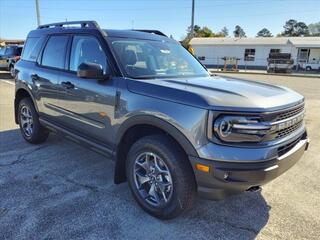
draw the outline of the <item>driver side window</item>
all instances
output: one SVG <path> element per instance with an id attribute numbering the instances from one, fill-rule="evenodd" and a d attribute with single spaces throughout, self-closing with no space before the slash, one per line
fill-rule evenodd
<path id="1" fill-rule="evenodd" d="M 73 71 L 77 71 L 78 68 L 81 63 L 95 63 L 100 65 L 102 70 L 105 74 L 109 72 L 109 68 L 107 62 L 107 58 L 99 42 L 95 37 L 91 36 L 74 36 L 73 38 L 70 59 L 70 64 L 69 69 Z"/>

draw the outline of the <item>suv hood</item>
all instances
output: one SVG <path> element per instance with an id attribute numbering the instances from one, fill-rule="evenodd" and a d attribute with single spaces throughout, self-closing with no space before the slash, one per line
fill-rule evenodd
<path id="1" fill-rule="evenodd" d="M 275 110 L 294 105 L 304 100 L 303 96 L 285 87 L 276 86 L 260 82 L 249 81 L 215 76 L 216 77 L 208 77 L 180 79 L 161 79 L 139 80 L 128 80 L 128 88 L 131 92 L 161 99 L 204 108 L 209 109 L 215 109 L 232 111 L 236 110 L 257 111 Z"/>

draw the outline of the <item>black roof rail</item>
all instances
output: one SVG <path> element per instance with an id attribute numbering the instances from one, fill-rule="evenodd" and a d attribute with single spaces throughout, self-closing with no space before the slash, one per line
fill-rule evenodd
<path id="1" fill-rule="evenodd" d="M 63 27 L 65 25 L 74 25 L 78 24 L 82 27 L 81 28 L 89 27 L 87 28 L 92 28 L 101 29 L 96 21 L 65 21 L 67 22 L 62 22 L 47 24 L 42 25 L 38 26 L 38 29 L 41 29 L 53 27 Z"/>
<path id="2" fill-rule="evenodd" d="M 133 29 L 134 31 L 138 31 L 143 32 L 150 33 L 163 36 L 167 37 L 167 35 L 166 35 L 160 31 L 158 30 L 154 30 L 140 29 Z"/>

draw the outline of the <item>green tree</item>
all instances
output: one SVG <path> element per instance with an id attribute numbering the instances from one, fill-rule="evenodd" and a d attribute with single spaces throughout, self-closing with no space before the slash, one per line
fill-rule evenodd
<path id="1" fill-rule="evenodd" d="M 209 28 L 205 26 L 203 27 L 198 26 L 200 25 L 194 25 L 194 37 L 205 37 L 203 38 L 210 37 L 223 37 L 222 33 L 215 33 Z M 190 47 L 189 46 L 189 42 L 191 39 L 191 29 L 189 26 L 187 30 L 187 35 L 181 42 L 182 45 L 186 48 Z"/>
<path id="2" fill-rule="evenodd" d="M 216 34 L 208 27 L 207 26 L 201 27 L 198 25 L 194 25 L 194 37 L 215 37 L 220 35 L 218 34 Z M 187 37 L 190 38 L 191 38 L 191 31 L 190 26 L 187 30 Z"/>
<path id="3" fill-rule="evenodd" d="M 229 35 L 229 30 L 225 27 L 223 27 L 219 33 L 221 35 L 224 37 L 228 37 Z"/>
<path id="4" fill-rule="evenodd" d="M 194 32 L 197 33 L 201 28 L 199 25 L 194 25 Z M 190 29 L 190 27 L 188 28 Z M 190 31 L 190 32 L 191 32 L 192 31 Z"/>
<path id="5" fill-rule="evenodd" d="M 214 32 L 210 29 L 207 27 L 206 26 L 202 27 L 197 33 L 196 31 L 196 37 L 213 37 L 215 36 Z"/>
<path id="6" fill-rule="evenodd" d="M 315 36 L 320 36 L 320 22 L 316 23 L 313 23 L 309 25 L 308 26 L 308 30 L 309 28 L 310 35 Z"/>
<path id="7" fill-rule="evenodd" d="M 308 36 L 309 34 L 309 30 L 307 25 L 303 22 L 298 22 L 297 20 L 291 19 L 287 21 L 286 21 L 285 25 L 282 27 L 284 27 L 284 31 L 281 34 L 281 36 L 295 37 L 296 36 Z"/>
<path id="8" fill-rule="evenodd" d="M 258 32 L 256 36 L 257 37 L 273 37 L 272 33 L 266 28 L 264 28 Z"/>
<path id="9" fill-rule="evenodd" d="M 233 30 L 234 36 L 235 37 L 241 37 L 239 38 L 243 37 L 246 37 L 246 35 L 243 29 L 238 25 L 236 25 L 235 28 L 234 32 Z"/>

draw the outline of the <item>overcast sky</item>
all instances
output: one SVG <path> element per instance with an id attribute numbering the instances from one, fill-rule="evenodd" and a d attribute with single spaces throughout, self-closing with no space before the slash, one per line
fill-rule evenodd
<path id="1" fill-rule="evenodd" d="M 162 31 L 168 35 L 172 34 L 175 39 L 180 40 L 186 33 L 186 29 L 190 25 L 191 11 L 191 0 L 40 0 L 41 23 L 78 20 L 96 20 L 102 28 L 117 29 L 129 29 L 133 28 L 142 29 L 157 29 Z M 232 35 L 235 25 L 240 25 L 249 37 L 254 37 L 258 31 L 265 27 L 269 29 L 274 35 L 282 31 L 285 21 L 292 18 L 304 22 L 308 24 L 320 21 L 320 0 L 204 0 L 195 0 L 196 9 L 195 12 L 195 24 L 202 26 L 207 26 L 217 33 L 222 27 L 226 26 Z M 13 39 L 21 39 L 25 38 L 28 32 L 36 27 L 36 21 L 35 0 L 0 0 L 0 38 Z"/>

